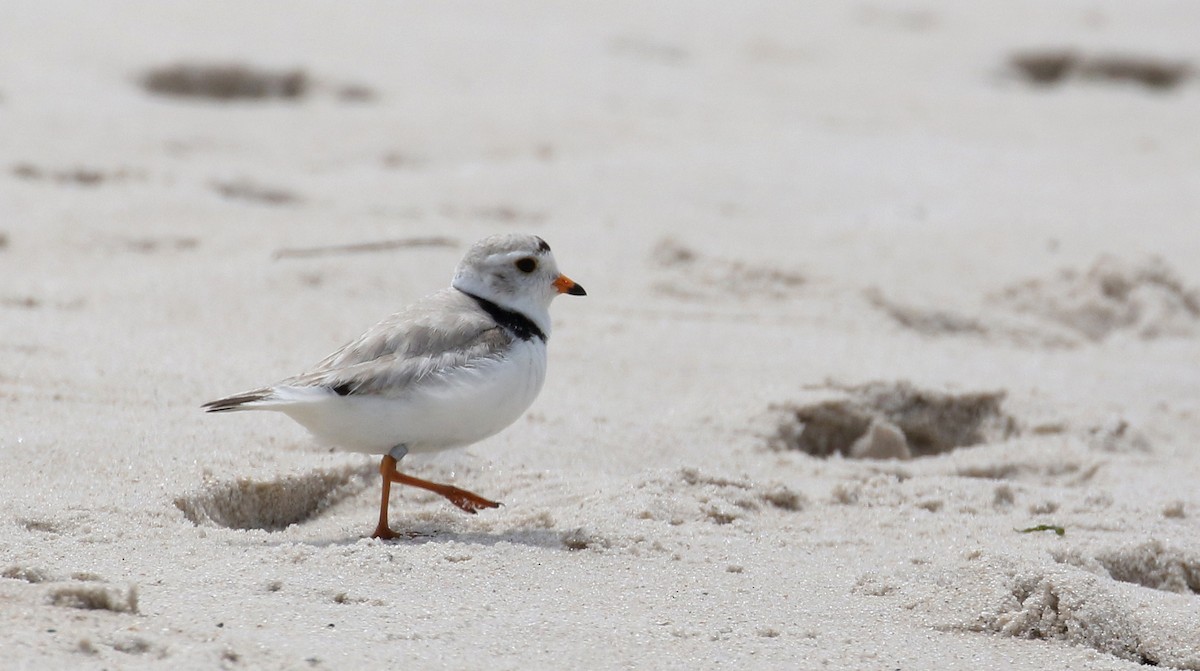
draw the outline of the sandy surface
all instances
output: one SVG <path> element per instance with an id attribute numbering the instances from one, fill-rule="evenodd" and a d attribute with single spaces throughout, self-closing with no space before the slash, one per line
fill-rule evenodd
<path id="1" fill-rule="evenodd" d="M 5 0 L 0 26 L 0 667 L 19 668 L 587 668 L 1124 669 L 1147 664 L 1200 670 L 1200 184 L 1200 78 L 1144 84 L 1103 59 L 1155 58 L 1150 67 L 1200 66 L 1200 4 L 1107 2 L 548 3 L 51 3 Z M 555 303 L 548 383 L 531 412 L 497 438 L 408 469 L 503 500 L 505 507 L 471 517 L 422 492 L 393 495 L 392 524 L 431 535 L 409 543 L 370 541 L 379 486 L 373 459 L 319 449 L 282 415 L 204 416 L 199 403 L 300 371 L 402 304 L 445 285 L 466 244 L 508 229 L 541 234 L 590 296 Z M 260 90 L 300 96 L 220 100 L 153 93 L 143 86 L 148 71 L 180 64 L 300 71 L 302 86 Z M 1033 84 L 1011 65 L 1015 54 L 1070 52 L 1056 82 Z M 430 237 L 433 245 L 369 250 L 328 247 Z"/>

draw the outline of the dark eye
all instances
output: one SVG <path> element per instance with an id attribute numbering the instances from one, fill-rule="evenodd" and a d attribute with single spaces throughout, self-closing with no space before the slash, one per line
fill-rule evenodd
<path id="1" fill-rule="evenodd" d="M 522 273 L 532 273 L 537 267 L 537 260 L 531 257 L 525 257 L 515 261 L 515 265 Z"/>

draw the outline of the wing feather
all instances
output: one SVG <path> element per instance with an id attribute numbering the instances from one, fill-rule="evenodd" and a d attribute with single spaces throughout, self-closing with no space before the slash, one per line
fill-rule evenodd
<path id="1" fill-rule="evenodd" d="M 287 391 L 326 389 L 340 395 L 360 394 L 401 395 L 412 385 L 435 379 L 448 370 L 474 367 L 496 358 L 512 343 L 512 337 L 472 299 L 456 289 L 445 289 L 429 296 L 386 318 L 308 370 L 269 387 L 238 394 L 204 404 L 209 412 L 265 408 L 298 401 L 295 394 Z"/>

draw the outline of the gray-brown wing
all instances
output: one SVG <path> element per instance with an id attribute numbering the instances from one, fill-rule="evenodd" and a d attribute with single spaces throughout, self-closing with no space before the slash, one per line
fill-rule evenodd
<path id="1" fill-rule="evenodd" d="M 473 299 L 454 289 L 445 289 L 429 296 L 386 318 L 314 366 L 309 372 L 351 366 L 389 355 L 410 356 L 430 356 L 454 349 L 466 347 L 482 333 L 494 327 L 495 322 Z"/>
<path id="2" fill-rule="evenodd" d="M 511 343 L 511 336 L 499 328 L 493 327 L 478 334 L 468 342 L 458 342 L 455 347 L 432 354 L 411 355 L 396 353 L 388 353 L 370 360 L 339 367 L 326 366 L 285 380 L 279 386 L 310 387 L 327 387 L 342 395 L 401 395 L 410 387 L 438 377 L 449 370 L 480 365 L 490 359 L 498 358 Z"/>
<path id="3" fill-rule="evenodd" d="M 494 320 L 469 297 L 456 290 L 448 289 L 434 294 L 381 321 L 358 338 L 332 354 L 308 371 L 279 383 L 288 386 L 326 386 L 340 393 L 379 393 L 384 390 L 400 391 L 409 384 L 453 367 L 468 365 L 475 360 L 494 357 L 511 344 L 511 336 L 496 326 Z"/>

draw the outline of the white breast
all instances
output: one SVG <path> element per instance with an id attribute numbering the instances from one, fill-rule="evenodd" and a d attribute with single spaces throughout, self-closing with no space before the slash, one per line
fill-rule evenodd
<path id="1" fill-rule="evenodd" d="M 393 397 L 360 395 L 338 396 L 331 393 L 317 402 L 304 403 L 278 408 L 310 431 L 321 441 L 347 450 L 381 454 L 400 444 L 406 445 L 411 452 L 426 452 L 468 445 L 493 435 L 513 423 L 535 400 L 544 382 L 546 370 L 546 345 L 539 338 L 516 342 L 503 358 L 487 360 L 478 366 L 464 367 L 422 380 L 403 393 Z"/>

